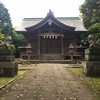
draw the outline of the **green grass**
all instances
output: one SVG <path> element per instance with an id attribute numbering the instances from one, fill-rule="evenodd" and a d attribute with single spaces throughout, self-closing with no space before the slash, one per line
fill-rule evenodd
<path id="1" fill-rule="evenodd" d="M 73 73 L 81 80 L 87 85 L 88 85 L 93 92 L 100 96 L 100 77 L 86 77 L 83 72 L 83 69 L 81 68 L 67 68 L 67 70 L 71 71 Z"/>
<path id="2" fill-rule="evenodd" d="M 9 82 L 14 79 L 17 78 L 21 77 L 26 71 L 18 71 L 18 74 L 16 76 L 12 77 L 0 77 L 0 87 L 1 87 Z"/>
<path id="3" fill-rule="evenodd" d="M 75 75 L 80 76 L 78 75 L 83 75 L 83 71 L 82 68 L 66 68 L 69 70 L 75 74 Z"/>

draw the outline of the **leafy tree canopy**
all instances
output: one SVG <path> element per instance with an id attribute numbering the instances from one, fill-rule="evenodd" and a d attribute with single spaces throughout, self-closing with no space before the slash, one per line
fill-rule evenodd
<path id="1" fill-rule="evenodd" d="M 82 14 L 84 25 L 85 23 L 86 28 L 88 28 L 92 25 L 100 22 L 100 0 L 84 0 L 86 1 L 82 4 L 84 5 L 81 5 L 80 10 Z"/>
<path id="2" fill-rule="evenodd" d="M 83 21 L 86 28 L 93 34 L 98 38 L 96 39 L 100 38 L 100 0 L 85 0 L 85 2 L 81 5 L 80 10 L 82 14 Z"/>
<path id="3" fill-rule="evenodd" d="M 100 23 L 96 23 L 96 24 L 91 25 L 91 27 L 89 27 L 89 31 L 95 35 L 96 39 L 100 38 Z"/>
<path id="4" fill-rule="evenodd" d="M 3 36 L 5 35 L 0 33 L 0 39 L 6 38 Z"/>
<path id="5" fill-rule="evenodd" d="M 11 47 L 14 51 L 14 52 L 18 51 L 18 47 L 24 45 L 26 45 L 26 41 L 27 42 L 24 36 L 15 32 L 15 30 L 12 26 L 10 15 L 8 12 L 7 8 L 5 8 L 5 7 L 0 1 L 0 39 L 7 38 L 5 37 L 11 36 L 12 38 L 12 44 L 10 45 Z"/>
<path id="6" fill-rule="evenodd" d="M 13 32 L 13 40 L 14 38 L 13 43 L 15 46 L 15 47 L 19 48 L 17 47 L 21 46 L 25 45 L 23 46 L 27 45 L 27 41 L 23 35 L 18 33 L 14 31 Z"/>
<path id="7" fill-rule="evenodd" d="M 12 34 L 12 29 L 13 31 L 12 26 L 10 15 L 8 12 L 8 11 L 2 3 L 0 1 L 0 33 L 5 34 L 3 35 L 7 36 Z"/>

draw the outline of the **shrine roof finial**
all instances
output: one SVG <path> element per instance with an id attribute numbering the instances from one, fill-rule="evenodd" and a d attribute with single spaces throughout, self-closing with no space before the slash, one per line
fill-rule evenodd
<path id="1" fill-rule="evenodd" d="M 49 9 L 49 13 L 47 13 L 53 15 L 53 11 L 52 13 L 51 9 Z"/>
<path id="2" fill-rule="evenodd" d="M 49 10 L 49 13 L 52 12 L 50 8 Z"/>

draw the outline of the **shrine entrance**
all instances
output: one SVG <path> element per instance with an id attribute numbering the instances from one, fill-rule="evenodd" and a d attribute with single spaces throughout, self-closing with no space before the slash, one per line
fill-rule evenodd
<path id="1" fill-rule="evenodd" d="M 54 33 L 52 34 L 39 34 L 39 39 L 41 40 L 37 41 L 41 43 L 38 43 L 38 49 L 39 53 L 38 51 L 39 57 L 39 59 L 44 60 L 61 60 L 63 55 L 63 36 L 65 35 L 61 34 Z"/>

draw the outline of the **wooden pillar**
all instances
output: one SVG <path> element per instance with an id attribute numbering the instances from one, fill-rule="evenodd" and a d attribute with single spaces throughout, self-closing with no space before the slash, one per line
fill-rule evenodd
<path id="1" fill-rule="evenodd" d="M 63 42 L 63 36 L 61 36 L 61 58 L 63 61 L 64 57 L 64 53 Z"/>
<path id="2" fill-rule="evenodd" d="M 75 45 L 74 43 L 75 47 L 75 53 L 76 51 L 76 41 L 77 37 L 76 36 L 76 32 L 74 33 L 74 37 L 75 41 L 74 39 Z"/>
<path id="3" fill-rule="evenodd" d="M 40 58 L 40 36 L 38 36 L 38 61 Z"/>

